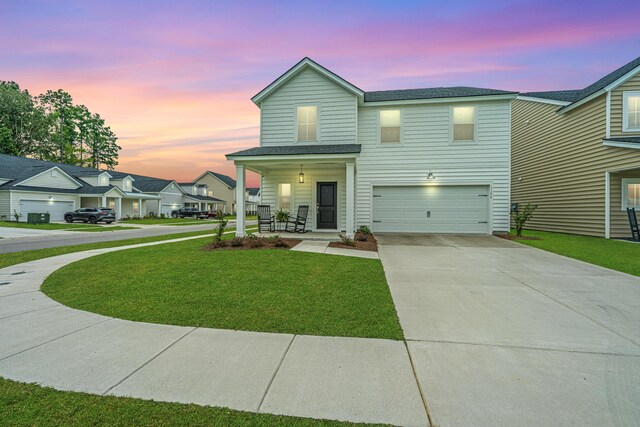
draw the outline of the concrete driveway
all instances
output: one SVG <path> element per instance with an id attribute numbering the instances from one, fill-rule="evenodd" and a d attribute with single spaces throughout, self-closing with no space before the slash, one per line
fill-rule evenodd
<path id="1" fill-rule="evenodd" d="M 606 425 L 640 425 L 640 278 L 630 276 L 490 236 L 444 236 L 387 234 L 378 236 L 380 255 L 432 423 L 439 426 Z"/>

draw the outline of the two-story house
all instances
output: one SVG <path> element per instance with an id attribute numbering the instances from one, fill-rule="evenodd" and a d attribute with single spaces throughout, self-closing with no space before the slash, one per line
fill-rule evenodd
<path id="1" fill-rule="evenodd" d="M 640 58 L 637 58 L 583 89 L 522 93 L 513 104 L 512 189 L 512 201 L 520 206 L 530 203 L 539 205 L 527 227 L 534 229 L 581 234 L 603 237 L 627 237 L 631 236 L 626 207 L 640 208 Z"/>
<path id="2" fill-rule="evenodd" d="M 244 194 L 246 169 L 261 175 L 261 203 L 296 214 L 299 205 L 310 205 L 308 228 L 318 231 L 344 231 L 351 236 L 358 226 L 368 226 L 375 232 L 504 233 L 509 229 L 510 105 L 517 93 L 499 90 L 465 87 L 418 89 L 366 92 L 308 58 L 304 58 L 251 99 L 260 109 L 260 146 L 226 155 L 235 163 L 237 171 L 237 194 Z M 243 210 L 238 202 L 237 235 L 245 235 Z"/>
<path id="3" fill-rule="evenodd" d="M 189 195 L 185 197 L 185 206 L 195 208 L 202 211 L 214 211 L 223 210 L 226 201 L 209 196 L 210 192 L 207 184 L 201 184 L 190 182 L 188 183 L 179 183 L 180 187 Z"/>

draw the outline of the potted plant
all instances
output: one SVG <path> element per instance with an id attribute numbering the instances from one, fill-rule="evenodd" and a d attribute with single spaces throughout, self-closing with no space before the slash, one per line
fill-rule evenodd
<path id="1" fill-rule="evenodd" d="M 281 231 L 286 227 L 282 224 L 286 224 L 290 217 L 290 212 L 284 209 L 279 209 L 275 212 L 276 225 L 277 231 Z"/>

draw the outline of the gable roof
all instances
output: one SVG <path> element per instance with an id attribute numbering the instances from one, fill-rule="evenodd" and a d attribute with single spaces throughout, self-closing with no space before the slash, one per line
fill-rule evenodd
<path id="1" fill-rule="evenodd" d="M 516 94 L 517 92 L 483 88 L 457 86 L 459 87 L 440 87 L 415 89 L 393 90 L 366 92 L 363 100 L 367 102 L 394 101 L 426 99 L 449 98 L 479 96 L 505 95 Z"/>
<path id="2" fill-rule="evenodd" d="M 291 79 L 307 68 L 312 69 L 327 78 L 341 87 L 359 97 L 364 96 L 364 91 L 311 59 L 306 57 L 300 61 L 280 76 L 257 94 L 250 99 L 258 105 L 271 94 Z"/>
<path id="3" fill-rule="evenodd" d="M 258 195 L 260 191 L 260 187 L 256 187 L 258 188 L 246 188 L 247 191 L 250 196 L 256 196 Z"/>
<path id="4" fill-rule="evenodd" d="M 361 152 L 361 145 L 357 144 L 319 144 L 315 145 L 300 145 L 278 146 L 265 146 L 255 147 L 225 155 L 229 158 L 235 157 L 258 156 L 285 155 L 303 155 L 326 154 L 357 154 Z"/>
<path id="5" fill-rule="evenodd" d="M 231 188 L 236 188 L 236 181 L 232 178 L 226 175 L 219 173 L 211 171 L 205 171 L 204 173 L 199 176 L 193 181 L 194 183 L 201 179 L 205 175 L 209 174 L 216 178 L 224 184 Z"/>
<path id="6" fill-rule="evenodd" d="M 582 89 L 574 90 L 545 91 L 541 92 L 529 92 L 521 93 L 521 96 L 559 101 L 569 103 L 563 106 L 558 111 L 568 111 L 588 101 L 593 98 L 613 89 L 626 80 L 640 71 L 640 56 L 601 78 L 595 82 Z"/>

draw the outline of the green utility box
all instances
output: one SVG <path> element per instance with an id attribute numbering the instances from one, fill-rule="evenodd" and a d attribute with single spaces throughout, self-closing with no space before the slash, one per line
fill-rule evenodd
<path id="1" fill-rule="evenodd" d="M 27 218 L 27 223 L 34 224 L 38 224 L 49 223 L 50 221 L 50 214 L 48 213 L 28 213 Z"/>

